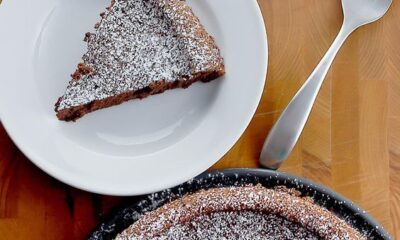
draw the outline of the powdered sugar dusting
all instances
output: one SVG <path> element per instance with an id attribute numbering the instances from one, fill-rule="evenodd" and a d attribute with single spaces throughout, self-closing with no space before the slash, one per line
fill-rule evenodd
<path id="1" fill-rule="evenodd" d="M 269 215 L 252 212 L 217 212 L 209 215 L 200 216 L 187 223 L 173 226 L 161 236 L 154 238 L 155 240 L 178 239 L 191 239 L 195 240 L 208 239 L 235 239 L 242 240 L 273 239 L 310 240 L 317 240 L 318 236 L 309 231 L 305 228 L 284 219 L 275 215 Z"/>
<path id="2" fill-rule="evenodd" d="M 258 185 L 256 186 L 232 187 L 226 187 L 203 190 L 168 203 L 154 211 L 147 213 L 129 228 L 119 235 L 116 239 L 147 239 L 151 238 L 168 239 L 184 239 L 185 235 L 193 231 L 199 234 L 199 239 L 213 239 L 214 234 L 234 234 L 242 227 L 244 232 L 246 227 L 261 228 L 257 234 L 272 238 L 282 236 L 278 234 L 297 234 L 305 234 L 314 233 L 306 236 L 327 239 L 366 239 L 362 234 L 327 210 L 317 205 L 309 198 L 298 197 L 295 191 L 289 191 L 284 188 L 268 189 Z M 279 231 L 274 227 L 279 221 L 282 229 L 289 228 L 285 231 Z M 268 219 L 270 224 L 263 226 L 258 222 Z M 292 227 L 285 226 L 290 224 Z M 274 229 L 278 231 L 273 233 Z"/>
<path id="3" fill-rule="evenodd" d="M 185 80 L 196 74 L 209 71 L 219 71 L 223 66 L 223 61 L 219 51 L 213 40 L 205 31 L 198 19 L 184 1 L 178 0 L 116 0 L 109 10 L 105 12 L 96 32 L 87 36 L 88 50 L 83 57 L 83 63 L 95 71 L 89 74 L 83 74 L 80 80 L 72 80 L 67 88 L 66 92 L 59 103 L 57 111 L 103 99 L 126 92 L 139 90 L 145 88 L 150 84 L 161 80 L 170 82 L 178 80 Z"/>

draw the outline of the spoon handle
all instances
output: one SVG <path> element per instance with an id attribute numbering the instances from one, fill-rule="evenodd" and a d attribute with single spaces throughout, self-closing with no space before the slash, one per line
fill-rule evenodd
<path id="1" fill-rule="evenodd" d="M 278 120 L 270 132 L 264 144 L 260 157 L 260 162 L 263 167 L 274 169 L 278 169 L 283 162 L 287 158 L 294 147 L 306 123 L 312 108 L 321 86 L 334 59 L 339 50 L 349 35 L 351 34 L 352 30 L 344 25 L 333 43 L 321 61 L 301 88 L 297 93 L 283 112 Z"/>

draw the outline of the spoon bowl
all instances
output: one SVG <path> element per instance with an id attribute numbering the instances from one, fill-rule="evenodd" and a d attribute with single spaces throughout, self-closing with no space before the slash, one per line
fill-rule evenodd
<path id="1" fill-rule="evenodd" d="M 354 27 L 352 28 L 357 28 L 364 25 L 371 23 L 379 19 L 384 16 L 387 11 L 392 4 L 392 0 L 342 0 L 342 4 L 344 15 L 345 22 L 344 25 L 348 25 Z"/>

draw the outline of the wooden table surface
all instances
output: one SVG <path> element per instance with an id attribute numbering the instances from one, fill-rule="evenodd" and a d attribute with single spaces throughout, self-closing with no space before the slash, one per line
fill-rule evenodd
<path id="1" fill-rule="evenodd" d="M 380 21 L 362 28 L 353 34 L 339 54 L 325 82 L 309 121 L 299 142 L 290 158 L 281 170 L 309 178 L 330 187 L 356 202 L 386 227 L 396 238 L 400 239 L 400 1 L 395 1 L 388 14 Z M 268 78 L 264 94 L 257 112 L 248 129 L 232 150 L 212 168 L 245 167 L 258 167 L 257 161 L 263 141 L 273 123 L 329 47 L 340 27 L 342 19 L 340 0 L 258 0 L 267 26 L 270 51 Z M 83 239 L 105 215 L 122 200 L 123 198 L 102 196 L 81 191 L 70 187 L 53 179 L 33 165 L 15 146 L 0 125 L 0 239 Z"/>

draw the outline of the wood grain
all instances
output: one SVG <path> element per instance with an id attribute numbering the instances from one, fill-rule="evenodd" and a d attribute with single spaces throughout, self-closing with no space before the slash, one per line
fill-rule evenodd
<path id="1" fill-rule="evenodd" d="M 366 26 L 354 33 L 340 52 L 323 86 L 309 121 L 297 146 L 281 170 L 309 178 L 330 187 L 356 202 L 384 225 L 396 239 L 400 239 L 400 46 L 400 2 L 394 1 L 392 8 L 382 21 Z M 259 0 L 268 32 L 270 53 L 269 58 L 269 71 L 264 94 L 257 112 L 248 128 L 236 145 L 212 168 L 217 169 L 233 167 L 259 167 L 257 162 L 264 139 L 281 112 L 321 58 L 333 40 L 340 27 L 343 18 L 339 0 Z M 69 187 L 53 179 L 30 163 L 11 141 L 0 125 L 0 239 L 83 239 L 112 208 L 125 199 L 92 194 Z"/>

